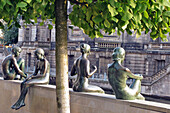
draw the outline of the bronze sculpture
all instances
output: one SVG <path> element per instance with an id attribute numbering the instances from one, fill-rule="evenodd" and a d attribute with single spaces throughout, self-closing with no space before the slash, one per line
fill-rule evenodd
<path id="1" fill-rule="evenodd" d="M 25 63 L 24 59 L 20 58 L 18 58 L 21 52 L 21 48 L 17 46 L 16 46 L 12 48 L 12 53 L 6 57 L 5 58 L 2 62 L 2 71 L 4 80 L 11 80 L 18 79 L 22 79 L 27 77 L 25 73 L 24 72 Z M 17 74 L 21 75 L 19 76 L 21 77 L 17 78 Z"/>
<path id="2" fill-rule="evenodd" d="M 40 48 L 38 48 L 37 50 L 36 48 L 35 55 L 37 58 L 36 69 L 35 67 L 34 73 L 26 78 L 21 84 L 21 92 L 20 96 L 18 100 L 11 108 L 14 109 L 18 110 L 20 108 L 26 105 L 24 104 L 26 103 L 24 103 L 27 92 L 29 87 L 31 87 L 35 85 L 36 84 L 48 84 L 49 82 L 50 69 L 50 65 L 46 58 L 45 58 L 44 54 L 44 50 Z"/>
<path id="3" fill-rule="evenodd" d="M 121 64 L 124 60 L 125 56 L 125 50 L 123 48 L 119 47 L 117 47 L 116 49 L 115 47 L 113 54 L 112 53 L 112 58 L 114 62 L 113 63 L 108 65 L 108 76 L 109 82 L 112 87 L 112 88 L 114 91 L 117 99 L 131 100 L 138 99 L 144 100 L 145 98 L 140 94 L 141 88 L 141 79 L 143 79 L 143 76 L 138 74 L 138 75 L 133 74 L 128 68 L 122 66 Z M 126 85 L 126 81 L 128 77 L 129 77 L 134 79 L 132 83 L 129 87 Z"/>
<path id="4" fill-rule="evenodd" d="M 93 65 L 94 69 L 91 73 L 90 70 L 90 63 L 88 59 L 87 58 L 88 54 L 89 56 L 90 50 L 90 46 L 87 44 L 82 44 L 81 43 L 80 48 L 82 55 L 77 59 L 75 61 L 72 68 L 71 72 L 71 76 L 77 75 L 77 78 L 73 85 L 73 90 L 77 92 L 93 92 L 104 93 L 104 92 L 100 87 L 91 85 L 88 84 L 88 78 L 92 76 L 97 70 L 97 68 L 98 67 L 94 66 Z"/>

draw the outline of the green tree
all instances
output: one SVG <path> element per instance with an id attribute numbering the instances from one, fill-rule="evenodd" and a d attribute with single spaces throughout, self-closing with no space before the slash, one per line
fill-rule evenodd
<path id="1" fill-rule="evenodd" d="M 55 26 L 56 28 L 56 97 L 57 107 L 58 113 L 70 113 L 69 100 L 68 77 L 68 66 L 67 45 L 67 0 L 16 0 L 0 0 L 0 19 L 3 19 L 7 24 L 9 26 L 14 22 L 16 27 L 20 27 L 20 25 L 18 21 L 17 20 L 18 15 L 22 15 L 22 18 L 25 22 L 25 24 L 32 24 L 37 23 L 37 18 L 40 17 L 44 21 L 39 24 L 42 26 L 47 19 L 52 19 L 52 22 L 56 24 Z M 4 25 L 0 20 L 0 26 L 3 30 L 4 29 Z M 49 24 L 47 28 L 52 29 L 52 25 Z"/>
<path id="2" fill-rule="evenodd" d="M 162 41 L 167 39 L 165 35 L 167 33 L 170 31 L 170 4 L 168 0 L 69 0 L 74 5 L 73 10 L 69 17 L 73 25 L 80 27 L 87 34 L 92 38 L 97 37 L 102 37 L 100 30 L 104 30 L 107 33 L 113 33 L 116 29 L 119 35 L 126 30 L 128 34 L 132 34 L 131 30 L 134 30 L 140 37 L 141 31 L 145 31 L 146 34 L 151 30 L 150 36 L 154 39 L 161 37 Z M 17 17 L 19 13 L 22 17 L 26 24 L 33 24 L 37 22 L 37 17 L 41 17 L 42 20 L 45 21 L 48 19 L 52 19 L 52 22 L 55 23 L 56 29 L 56 92 L 56 96 L 58 111 L 60 113 L 69 112 L 68 77 L 68 69 L 67 64 L 68 66 L 67 49 L 67 29 L 66 25 L 67 21 L 66 10 L 67 0 L 7 0 L 0 0 L 0 18 L 7 22 L 9 27 L 14 21 L 16 27 L 20 27 L 19 22 L 17 22 Z M 47 28 L 52 29 L 52 25 L 49 24 Z M 3 24 L 0 21 L 0 27 L 4 28 Z M 39 25 L 43 25 L 42 21 Z"/>
<path id="3" fill-rule="evenodd" d="M 7 26 L 4 27 L 3 34 L 3 41 L 6 45 L 11 44 L 16 44 L 18 41 L 18 29 L 19 28 L 15 27 L 15 24 L 13 27 L 9 29 L 9 27 Z"/>
<path id="4" fill-rule="evenodd" d="M 170 30 L 169 25 L 170 27 L 170 0 L 68 0 L 74 5 L 72 13 L 69 16 L 70 20 L 71 20 L 73 25 L 77 26 L 83 29 L 85 33 L 89 35 L 91 38 L 98 37 L 102 37 L 103 35 L 100 31 L 101 29 L 110 34 L 117 30 L 119 35 L 126 30 L 128 34 L 132 34 L 131 30 L 134 30 L 137 34 L 138 38 L 144 30 L 146 34 L 151 30 L 150 36 L 154 40 L 159 37 L 164 41 L 166 41 L 166 35 Z M 21 0 L 17 1 L 7 0 L 0 0 L 0 18 L 6 21 L 9 26 L 12 22 L 17 20 L 18 13 L 19 15 L 20 13 L 27 24 L 37 22 L 37 18 L 41 15 L 41 19 L 44 21 L 47 19 L 51 19 L 54 24 L 56 19 L 55 16 L 55 0 Z M 21 27 L 17 21 L 14 26 Z M 4 27 L 0 21 L 0 27 Z M 49 24 L 49 29 L 53 28 Z M 43 26 L 43 22 L 39 24 Z M 66 3 L 67 0 L 62 1 Z M 32 20 L 30 19 L 34 19 L 34 22 Z"/>
<path id="5" fill-rule="evenodd" d="M 140 36 L 142 31 L 145 31 L 146 35 L 151 29 L 150 37 L 155 40 L 156 38 L 161 37 L 162 40 L 165 41 L 167 40 L 166 34 L 170 31 L 170 4 L 169 0 L 69 0 L 73 3 L 78 5 L 74 5 L 73 10 L 69 17 L 73 25 L 77 26 L 83 29 L 85 33 L 89 35 L 92 38 L 98 37 L 102 37 L 103 35 L 100 31 L 101 29 L 110 34 L 116 31 L 114 30 L 116 30 L 119 35 L 126 30 L 128 34 L 132 34 L 131 30 L 135 31 L 138 37 Z"/>

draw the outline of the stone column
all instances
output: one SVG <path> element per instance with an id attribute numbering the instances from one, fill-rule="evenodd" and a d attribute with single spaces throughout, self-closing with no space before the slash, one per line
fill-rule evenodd
<path id="1" fill-rule="evenodd" d="M 22 27 L 20 28 L 19 29 L 18 38 L 18 42 L 20 42 L 24 41 L 24 28 Z"/>
<path id="2" fill-rule="evenodd" d="M 53 29 L 51 31 L 51 42 L 55 42 L 55 26 L 53 26 Z"/>
<path id="3" fill-rule="evenodd" d="M 29 41 L 35 41 L 36 37 L 37 26 L 32 26 L 32 27 L 31 31 L 32 30 L 31 34 L 32 32 L 31 36 L 31 40 Z"/>
<path id="4" fill-rule="evenodd" d="M 145 74 L 148 75 L 149 68 L 148 70 L 149 67 L 149 63 L 148 60 L 145 60 Z"/>

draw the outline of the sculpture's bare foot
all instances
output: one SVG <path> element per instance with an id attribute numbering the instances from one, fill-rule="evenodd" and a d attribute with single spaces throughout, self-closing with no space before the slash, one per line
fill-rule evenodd
<path id="1" fill-rule="evenodd" d="M 143 96 L 139 93 L 137 96 L 137 99 L 141 100 L 145 100 L 145 97 Z"/>
<path id="2" fill-rule="evenodd" d="M 12 106 L 10 107 L 13 109 L 17 110 L 26 105 L 25 104 L 22 100 L 21 102 L 17 102 Z"/>

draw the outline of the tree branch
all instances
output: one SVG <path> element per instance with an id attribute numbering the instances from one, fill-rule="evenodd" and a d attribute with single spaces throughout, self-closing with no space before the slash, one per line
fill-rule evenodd
<path id="1" fill-rule="evenodd" d="M 78 5 L 84 5 L 89 3 L 86 2 L 80 2 L 76 0 L 69 0 L 70 2 Z M 93 3 L 97 1 L 98 0 L 93 0 Z"/>
<path id="2" fill-rule="evenodd" d="M 70 2 L 78 5 L 84 5 L 89 3 L 86 2 L 80 2 L 76 0 L 69 0 Z"/>

